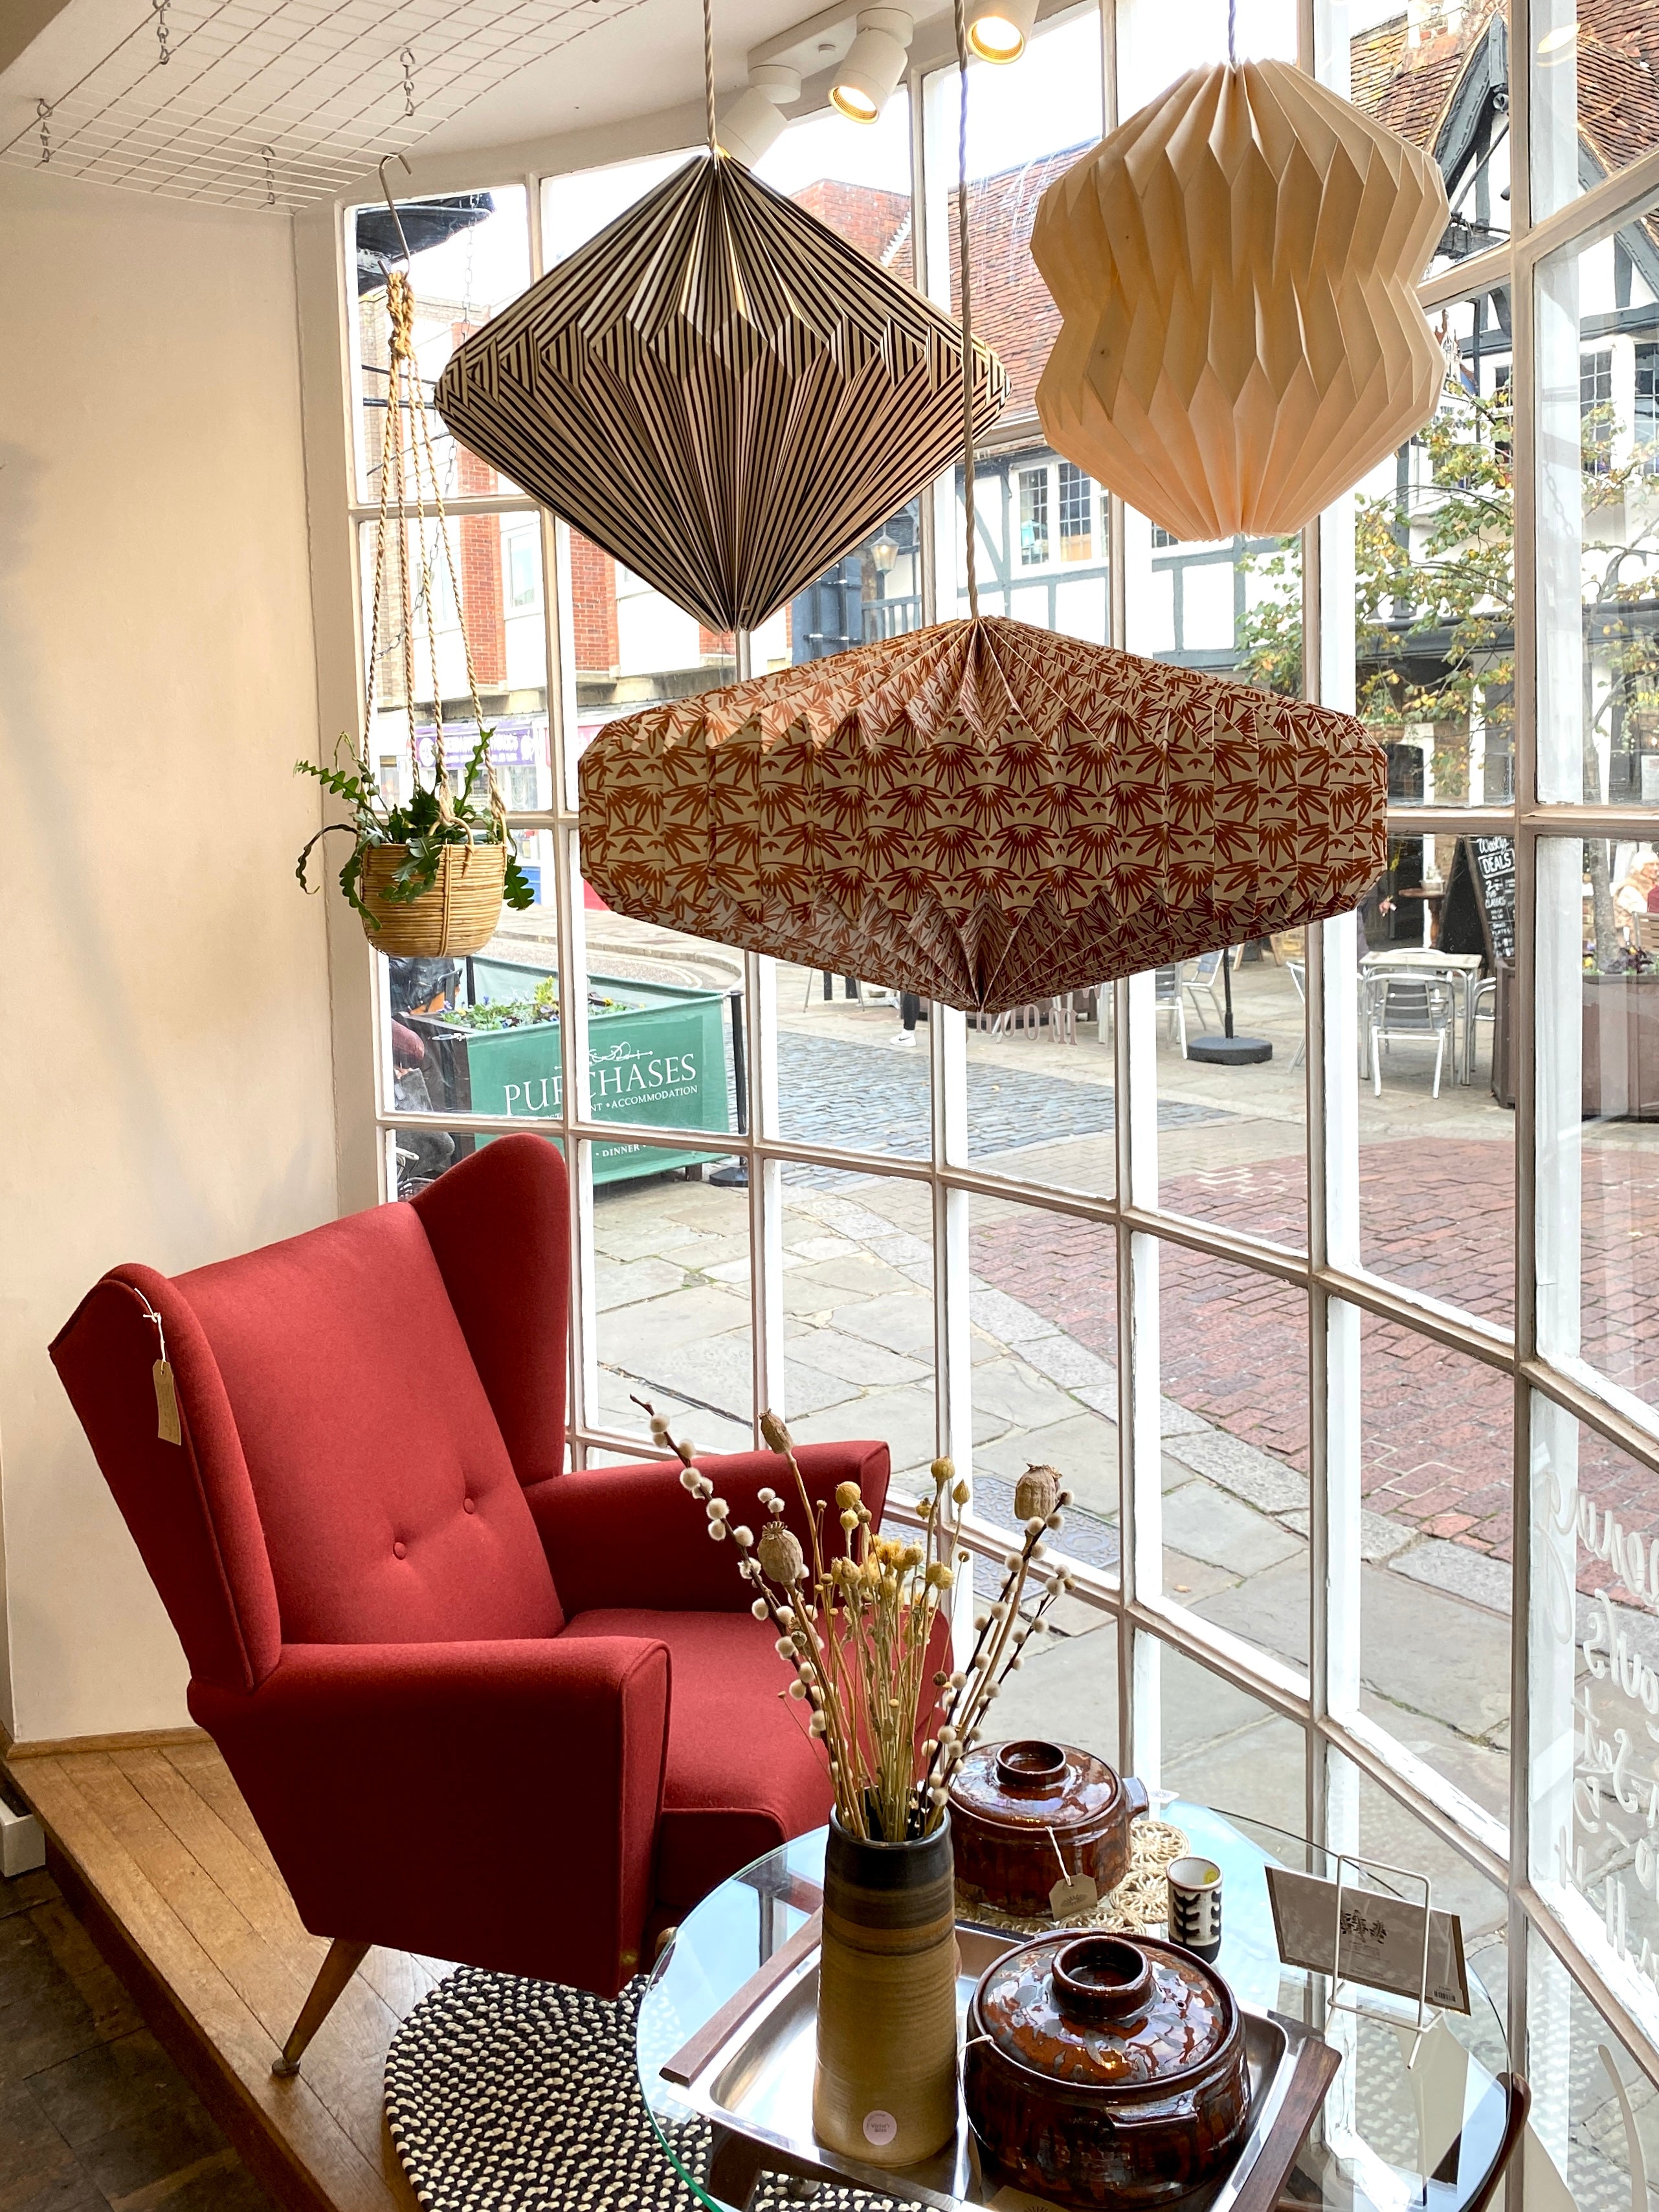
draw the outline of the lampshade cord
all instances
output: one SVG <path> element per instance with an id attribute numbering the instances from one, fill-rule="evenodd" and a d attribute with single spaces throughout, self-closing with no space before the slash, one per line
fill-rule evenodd
<path id="1" fill-rule="evenodd" d="M 969 619 L 977 620 L 979 614 L 975 547 L 975 450 L 973 410 L 974 349 L 972 335 L 968 169 L 968 52 L 965 26 L 965 0 L 955 0 L 954 21 L 959 78 L 958 187 L 957 228 L 960 276 L 964 459 L 964 529 Z"/>
<path id="2" fill-rule="evenodd" d="M 712 0 L 702 0 L 704 81 L 707 134 L 711 155 L 717 152 L 717 140 L 713 40 Z"/>
<path id="3" fill-rule="evenodd" d="M 1236 19 L 1237 0 L 1229 0 L 1227 21 L 1227 46 L 1229 68 L 1237 68 L 1236 42 Z"/>

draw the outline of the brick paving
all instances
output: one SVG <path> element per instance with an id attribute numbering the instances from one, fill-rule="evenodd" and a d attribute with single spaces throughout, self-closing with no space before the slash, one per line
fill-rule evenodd
<path id="1" fill-rule="evenodd" d="M 1361 1492 L 1369 1508 L 1416 1529 L 1507 1559 L 1510 1546 L 1511 1413 L 1509 1387 L 1500 1374 L 1392 1322 L 1361 1316 Z M 1165 1395 L 1306 1473 L 1308 1464 L 1308 1361 L 1305 1302 L 1299 1292 L 1249 1271 L 1166 1244 L 1160 1262 L 1161 1387 Z M 1361 1157 L 1364 1257 L 1373 1270 L 1505 1322 L 1512 1304 L 1512 1145 L 1429 1138 L 1368 1145 Z M 1659 1231 L 1659 1194 L 1644 1154 L 1590 1144 L 1583 1151 L 1584 1352 L 1619 1380 L 1651 1397 L 1659 1383 L 1659 1277 L 1633 1261 Z M 1112 1233 L 1093 1224 L 1046 1214 L 1040 1223 L 999 1221 L 975 1231 L 970 1265 L 987 1281 L 1030 1305 L 1109 1360 L 1117 1353 Z M 1166 1209 L 1297 1243 L 1303 1224 L 1304 1164 L 1297 1157 L 1165 1180 L 1160 1195 Z M 1644 1469 L 1584 1437 L 1584 1474 L 1602 1503 L 1654 1515 L 1659 1487 Z"/>

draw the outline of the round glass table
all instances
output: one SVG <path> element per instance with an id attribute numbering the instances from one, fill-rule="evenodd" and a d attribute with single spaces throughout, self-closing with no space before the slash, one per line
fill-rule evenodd
<path id="1" fill-rule="evenodd" d="M 1310 2079 L 1332 2063 L 1306 2047 L 1323 2041 L 1340 2062 L 1287 2171 L 1290 2136 L 1282 2154 L 1179 2201 L 1178 2212 L 1293 2212 L 1296 2206 L 1355 2208 L 1355 2212 L 1484 2212 L 1524 2118 L 1525 2092 L 1509 2076 L 1504 2028 L 1490 1994 L 1471 1977 L 1469 2014 L 1435 2012 L 1419 2033 L 1415 2004 L 1365 1992 L 1364 2011 L 1329 2010 L 1329 1980 L 1280 1963 L 1265 1875 L 1269 1863 L 1335 1879 L 1336 1863 L 1315 1845 L 1244 1819 L 1176 1800 L 1159 1808 L 1224 1875 L 1224 1940 L 1217 1966 L 1255 2020 L 1263 2048 L 1307 2053 Z M 655 1966 L 638 2014 L 637 2057 L 641 2089 L 665 2154 L 695 2196 L 715 2212 L 858 2191 L 896 2205 L 996 2206 L 1000 2212 L 1039 2212 L 1041 2200 L 1006 2186 L 981 2160 L 964 2119 L 956 2143 L 923 2166 L 896 2173 L 857 2165 L 817 2145 L 811 2133 L 816 1926 L 826 1837 L 822 1829 L 770 1853 L 723 1884 L 689 1915 Z M 977 1973 L 1012 1937 L 959 1923 L 963 2008 Z M 1293 2085 L 1273 2125 L 1301 2127 Z"/>

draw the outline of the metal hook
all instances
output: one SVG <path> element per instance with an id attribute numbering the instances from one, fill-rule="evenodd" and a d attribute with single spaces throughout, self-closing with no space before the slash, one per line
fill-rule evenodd
<path id="1" fill-rule="evenodd" d="M 412 175 L 410 166 L 404 155 L 398 152 L 383 156 L 377 166 L 383 194 L 396 229 L 406 265 L 410 264 L 411 257 L 397 206 L 386 181 L 386 172 L 388 162 L 394 159 L 398 161 L 407 174 Z"/>

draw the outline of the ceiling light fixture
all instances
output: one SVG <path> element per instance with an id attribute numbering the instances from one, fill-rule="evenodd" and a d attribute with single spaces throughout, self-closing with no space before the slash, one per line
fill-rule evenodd
<path id="1" fill-rule="evenodd" d="M 966 33 L 969 47 L 980 59 L 994 64 L 1007 64 L 1018 59 L 1024 52 L 1036 17 L 1036 0 L 969 0 Z"/>
<path id="2" fill-rule="evenodd" d="M 753 65 L 749 71 L 749 88 L 735 100 L 718 123 L 718 143 L 724 151 L 753 168 L 776 142 L 786 125 L 780 109 L 799 98 L 801 81 L 798 71 L 786 64 L 772 63 Z"/>
<path id="3" fill-rule="evenodd" d="M 830 90 L 830 101 L 842 114 L 858 123 L 874 124 L 903 76 L 914 21 L 908 10 L 880 5 L 860 9 L 857 16 L 857 33 Z"/>

